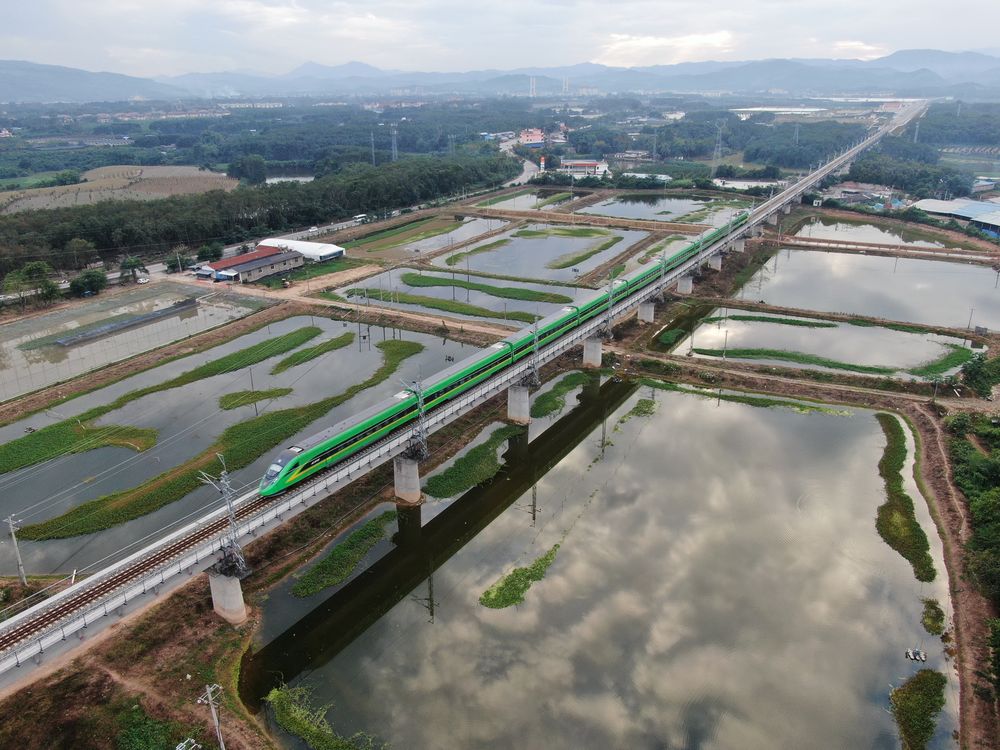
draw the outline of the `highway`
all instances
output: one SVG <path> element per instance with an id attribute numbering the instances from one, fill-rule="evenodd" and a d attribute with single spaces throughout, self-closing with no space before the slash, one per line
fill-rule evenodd
<path id="1" fill-rule="evenodd" d="M 0 624 L 0 674 L 36 657 L 121 607 L 159 589 L 167 580 L 183 573 L 203 569 L 216 561 L 218 553 L 229 537 L 226 509 L 222 507 L 171 533 L 88 578 L 77 583 Z M 307 483 L 276 498 L 260 498 L 253 489 L 236 500 L 237 533 L 240 538 L 266 531 L 409 448 L 413 427 L 408 425 Z M 926 103 L 920 102 L 899 113 L 893 121 L 755 209 L 747 222 L 664 275 L 662 282 L 666 286 L 689 274 L 730 245 L 732 241 L 800 197 L 826 176 L 840 169 L 892 129 L 900 127 L 924 110 Z M 521 380 L 533 364 L 528 360 L 523 360 L 427 415 L 426 428 L 430 434 Z M 538 352 L 538 365 L 551 360 L 598 333 L 606 321 L 603 315 L 582 324 Z M 621 300 L 608 312 L 613 319 L 624 316 L 661 291 L 659 283 L 650 285 Z"/>

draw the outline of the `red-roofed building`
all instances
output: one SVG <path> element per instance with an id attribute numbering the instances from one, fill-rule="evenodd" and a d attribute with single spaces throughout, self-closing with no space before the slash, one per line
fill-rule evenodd
<path id="1" fill-rule="evenodd" d="M 268 276 L 285 272 L 303 265 L 303 259 L 300 253 L 276 247 L 261 247 L 253 252 L 219 260 L 203 265 L 195 271 L 200 278 L 210 278 L 216 281 L 233 281 L 243 283 L 255 281 Z"/>

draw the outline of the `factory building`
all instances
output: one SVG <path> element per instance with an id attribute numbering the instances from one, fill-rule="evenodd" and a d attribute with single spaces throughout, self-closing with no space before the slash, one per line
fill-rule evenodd
<path id="1" fill-rule="evenodd" d="M 276 238 L 270 238 L 259 241 L 256 250 L 269 249 L 298 252 L 307 262 L 321 262 L 342 257 L 346 254 L 344 248 L 333 244 Z"/>
<path id="2" fill-rule="evenodd" d="M 929 214 L 950 218 L 966 222 L 979 229 L 993 236 L 1000 236 L 1000 203 L 990 200 L 983 201 L 964 199 L 946 200 L 926 199 L 915 202 L 915 207 Z"/>
<path id="3" fill-rule="evenodd" d="M 303 265 L 303 257 L 299 252 L 266 247 L 244 255 L 227 258 L 204 265 L 196 269 L 196 275 L 201 278 L 224 282 L 239 283 L 250 283 L 266 277 L 290 271 Z"/>

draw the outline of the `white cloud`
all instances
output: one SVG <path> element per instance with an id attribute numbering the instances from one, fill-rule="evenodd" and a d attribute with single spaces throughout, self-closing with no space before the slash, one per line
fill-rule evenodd
<path id="1" fill-rule="evenodd" d="M 625 34 L 611 34 L 611 38 L 595 61 L 605 64 L 624 67 L 659 64 L 667 64 L 688 61 L 709 59 L 718 55 L 726 55 L 733 50 L 734 36 L 731 31 L 721 30 L 716 32 L 691 34 L 671 37 L 649 36 L 636 36 Z"/>
<path id="2" fill-rule="evenodd" d="M 833 50 L 839 56 L 847 56 L 859 59 L 872 59 L 883 56 L 889 51 L 883 46 L 870 44 L 862 41 L 852 40 L 844 40 L 833 43 Z"/>

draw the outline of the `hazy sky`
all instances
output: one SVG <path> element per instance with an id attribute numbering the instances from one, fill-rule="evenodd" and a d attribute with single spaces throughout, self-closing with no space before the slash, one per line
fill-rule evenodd
<path id="1" fill-rule="evenodd" d="M 443 71 L 567 64 L 590 61 L 616 65 L 645 65 L 709 59 L 749 59 L 775 57 L 875 57 L 898 49 L 929 48 L 953 50 L 995 48 L 1000 6 L 995 0 L 712 0 L 503 0 L 494 3 L 474 0 L 89 0 L 1 0 L 0 9 L 0 57 L 149 76 L 239 69 L 281 74 L 308 60 L 332 65 L 357 60 L 388 68 Z"/>

